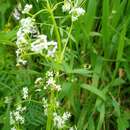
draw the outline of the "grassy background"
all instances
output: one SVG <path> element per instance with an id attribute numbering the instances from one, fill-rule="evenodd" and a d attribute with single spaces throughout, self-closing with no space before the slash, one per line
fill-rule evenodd
<path id="1" fill-rule="evenodd" d="M 73 26 L 71 37 L 68 43 L 68 47 L 65 53 L 65 59 L 61 64 L 57 63 L 49 62 L 46 60 L 39 57 L 31 57 L 29 62 L 31 63 L 29 66 L 21 68 L 16 68 L 15 53 L 16 48 L 15 43 L 17 26 L 17 22 L 11 17 L 11 13 L 16 4 L 21 2 L 23 6 L 26 2 L 33 4 L 34 8 L 32 12 L 36 12 L 42 8 L 42 0 L 37 3 L 35 0 L 23 0 L 19 1 L 7 0 L 0 0 L 0 5 L 0 75 L 0 129 L 4 130 L 9 129 L 9 121 L 8 116 L 9 112 L 12 107 L 11 104 L 5 105 L 4 100 L 5 96 L 9 96 L 13 99 L 13 103 L 19 101 L 20 95 L 18 90 L 22 88 L 25 85 L 29 85 L 32 90 L 35 77 L 42 75 L 50 67 L 66 75 L 60 78 L 63 89 L 60 99 L 66 102 L 65 106 L 72 111 L 73 115 L 72 121 L 77 125 L 78 130 L 125 130 L 130 129 L 130 53 L 130 0 L 79 0 L 80 5 L 84 7 L 87 13 L 79 19 L 79 21 L 75 22 Z M 42 117 L 38 117 L 38 113 L 42 113 L 40 107 L 36 108 L 34 102 L 30 106 L 29 113 L 27 113 L 27 119 L 28 123 L 26 127 L 30 130 L 40 129 L 44 120 Z M 37 18 L 37 22 L 43 23 L 41 32 L 46 33 L 51 40 L 56 37 L 48 30 L 52 30 L 52 22 L 47 14 L 42 13 Z M 64 18 L 63 20 L 57 19 L 58 26 L 61 31 L 61 38 L 64 38 L 66 29 L 70 24 L 70 20 Z M 58 8 L 54 16 L 62 16 L 66 15 L 61 12 L 61 8 Z M 60 2 L 60 0 L 56 0 L 52 2 L 55 3 Z"/>

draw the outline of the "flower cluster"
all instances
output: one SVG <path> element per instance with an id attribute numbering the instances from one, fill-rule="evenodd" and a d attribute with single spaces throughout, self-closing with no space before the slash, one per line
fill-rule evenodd
<path id="1" fill-rule="evenodd" d="M 53 112 L 53 122 L 55 127 L 59 129 L 62 128 L 64 128 L 71 115 L 69 112 L 64 112 L 62 115 L 60 114 L 62 110 L 60 106 L 60 104 L 57 98 L 58 97 L 54 97 L 52 100 L 54 101 L 50 101 L 50 98 L 47 97 L 51 95 L 49 95 L 47 93 L 46 97 L 43 97 L 42 100 L 44 111 L 44 113 L 47 117 L 48 115 L 48 113 L 50 109 L 50 107 Z M 61 86 L 56 84 L 56 81 L 54 77 L 56 77 L 56 75 L 57 74 L 53 73 L 53 71 L 47 71 L 46 75 L 45 82 L 44 79 L 40 77 L 35 80 L 35 84 L 36 86 L 39 85 L 44 85 L 44 91 L 48 93 L 48 89 L 50 91 L 53 91 L 53 93 L 61 91 Z"/>
<path id="2" fill-rule="evenodd" d="M 27 99 L 28 97 L 28 88 L 26 87 L 24 87 L 22 91 L 23 97 L 23 99 Z"/>
<path id="3" fill-rule="evenodd" d="M 20 27 L 17 33 L 17 39 L 16 44 L 18 49 L 16 51 L 17 60 L 17 64 L 21 64 L 25 65 L 27 62 L 27 60 L 25 58 L 26 52 L 28 51 L 29 43 L 29 36 L 37 33 L 38 32 L 36 27 L 35 24 L 35 20 L 30 17 L 26 17 L 28 18 L 24 18 L 20 20 Z"/>
<path id="4" fill-rule="evenodd" d="M 47 36 L 43 34 L 42 35 L 38 35 L 36 40 L 31 44 L 31 50 L 36 53 L 42 53 L 43 50 L 46 50 L 47 51 L 47 55 L 53 57 L 54 57 L 55 51 L 56 53 L 57 46 L 57 42 L 51 41 L 48 42 L 47 40 Z"/>
<path id="5" fill-rule="evenodd" d="M 65 0 L 64 3 L 64 5 L 62 7 L 63 12 L 69 12 L 70 16 L 71 14 L 72 22 L 73 22 L 79 19 L 77 18 L 79 17 L 81 17 L 79 16 L 84 15 L 85 11 L 82 7 L 77 7 L 77 4 L 76 6 L 74 5 L 73 7 L 71 0 Z"/>
<path id="6" fill-rule="evenodd" d="M 57 84 L 56 85 L 56 80 L 54 78 L 54 73 L 51 71 L 47 71 L 45 81 L 42 77 L 38 77 L 35 81 L 35 83 L 34 81 L 35 85 L 36 91 L 41 91 L 41 86 L 44 86 L 44 90 L 54 90 L 58 92 L 61 91 L 61 85 Z"/>
<path id="7" fill-rule="evenodd" d="M 63 12 L 71 11 L 70 10 L 72 5 L 71 0 L 64 0 L 64 5 L 62 7 Z"/>
<path id="8" fill-rule="evenodd" d="M 15 7 L 12 13 L 12 15 L 15 19 L 16 20 L 20 20 L 21 16 L 21 13 L 20 13 L 22 9 L 22 7 L 20 3 L 16 6 L 18 7 Z"/>
<path id="9" fill-rule="evenodd" d="M 12 14 L 13 16 L 16 20 L 20 20 L 20 13 L 17 8 L 15 8 Z"/>
<path id="10" fill-rule="evenodd" d="M 46 35 L 42 34 L 38 31 L 38 27 L 36 25 L 35 19 L 33 19 L 33 17 L 26 17 L 20 20 L 20 26 L 20 27 L 17 33 L 17 39 L 16 43 L 17 47 L 16 53 L 17 57 L 17 65 L 26 65 L 27 63 L 27 57 L 30 52 L 34 54 L 45 54 L 49 57 L 54 57 L 55 54 L 57 49 L 57 42 L 53 41 L 48 41 L 48 39 Z M 69 128 L 67 125 L 68 121 L 71 116 L 70 112 L 65 112 L 63 108 L 61 107 L 58 99 L 59 93 L 62 89 L 60 84 L 57 84 L 57 78 L 59 75 L 59 73 L 53 73 L 52 71 L 48 71 L 46 74 L 45 78 L 39 77 L 35 80 L 34 85 L 34 91 L 35 91 L 37 95 L 36 96 L 34 92 L 34 97 L 30 95 L 30 98 L 35 98 L 35 100 L 39 99 L 43 102 L 40 102 L 44 109 L 44 113 L 46 117 L 50 116 L 49 113 L 50 111 L 52 118 L 52 124 L 53 122 L 55 128 L 61 129 L 65 127 L 65 128 Z M 16 108 L 17 109 L 10 112 L 10 123 L 12 128 L 10 129 L 15 130 L 15 126 L 24 124 L 25 120 L 24 119 L 23 114 L 26 109 L 25 107 L 19 106 Z M 62 8 L 64 13 L 65 12 L 69 12 L 70 13 L 72 17 L 72 21 L 76 21 L 79 17 L 85 13 L 84 9 L 73 5 L 71 1 L 72 0 L 65 0 L 64 4 Z M 23 87 L 22 92 L 22 99 L 26 100 L 27 98 L 28 100 L 28 87 Z M 22 14 L 27 14 L 30 16 L 29 11 L 32 9 L 32 5 L 27 4 L 22 12 Z M 15 18 L 20 19 L 20 17 L 16 9 L 15 12 Z M 70 126 L 70 130 L 76 130 L 76 127 L 71 127 Z M 39 94 L 43 93 L 42 94 L 42 95 Z"/>
<path id="11" fill-rule="evenodd" d="M 17 64 L 18 66 L 22 64 L 22 65 L 26 65 L 27 61 L 27 57 L 26 59 L 28 52 L 30 52 L 31 51 L 37 53 L 47 52 L 47 56 L 52 57 L 54 57 L 55 51 L 56 53 L 57 46 L 57 42 L 53 41 L 47 41 L 47 36 L 43 34 L 39 34 L 39 32 L 35 22 L 35 19 L 34 19 L 30 17 L 26 17 L 28 18 L 24 18 L 20 20 L 20 27 L 17 33 L 17 39 L 16 44 L 18 49 L 16 51 L 17 60 Z M 31 11 L 32 5 L 27 4 L 22 12 L 22 13 L 26 14 L 24 13 L 29 13 L 30 9 Z M 14 14 L 18 15 L 17 13 Z M 17 15 L 16 17 L 18 17 Z"/>
<path id="12" fill-rule="evenodd" d="M 20 11 L 21 12 L 23 13 L 21 14 L 28 14 L 31 9 L 32 9 L 32 5 L 30 4 L 26 4 L 22 12 L 22 10 L 21 4 L 19 4 L 18 7 L 17 7 L 14 9 L 12 14 L 13 16 L 16 20 L 20 20 L 21 15 Z"/>
<path id="13" fill-rule="evenodd" d="M 84 15 L 85 11 L 84 9 L 80 7 L 76 7 L 75 9 L 75 7 L 71 9 L 69 13 L 72 15 L 72 21 L 74 21 L 78 20 L 78 17 L 82 15 Z"/>
<path id="14" fill-rule="evenodd" d="M 61 86 L 58 84 L 56 84 L 56 80 L 54 80 L 54 76 L 55 76 L 53 72 L 51 71 L 47 71 L 45 78 L 46 79 L 44 79 L 40 77 L 37 78 L 34 83 L 35 83 L 35 88 L 37 92 L 40 92 L 42 90 L 46 93 L 46 97 L 43 97 L 42 100 L 44 111 L 44 113 L 47 117 L 48 113 L 48 110 L 50 106 L 49 102 L 50 104 L 49 98 L 46 98 L 51 95 L 48 95 L 48 91 L 53 91 L 55 93 L 56 91 L 56 93 L 60 91 L 61 90 Z M 53 101 L 53 105 L 54 109 L 58 108 L 60 106 L 58 100 L 57 102 L 57 98 L 54 98 Z"/>
<path id="15" fill-rule="evenodd" d="M 52 114 L 54 115 L 53 116 L 54 126 L 58 128 L 59 129 L 60 129 L 64 128 L 66 123 L 69 119 L 71 116 L 72 115 L 68 112 L 64 112 L 62 116 L 57 114 L 56 112 Z"/>
<path id="16" fill-rule="evenodd" d="M 24 14 L 30 13 L 28 12 L 32 9 L 32 5 L 26 4 L 23 11 L 21 12 Z"/>
<path id="17" fill-rule="evenodd" d="M 14 126 L 17 124 L 22 124 L 20 125 L 24 124 L 25 120 L 24 121 L 23 113 L 25 112 L 26 108 L 27 107 L 22 107 L 20 104 L 16 109 L 16 110 L 10 112 L 10 124 L 14 129 L 13 125 Z"/>
<path id="18" fill-rule="evenodd" d="M 57 85 L 56 82 L 53 77 L 54 73 L 53 75 L 53 72 L 47 72 L 46 77 L 47 75 L 47 79 L 46 84 L 44 88 L 45 89 L 50 88 L 59 92 L 60 90 L 61 92 L 61 87 L 58 83 Z"/>
<path id="19" fill-rule="evenodd" d="M 43 103 L 44 113 L 47 117 L 48 111 L 48 102 L 46 98 L 44 97 L 43 97 L 42 101 Z"/>
<path id="20" fill-rule="evenodd" d="M 47 117 L 48 113 L 49 105 L 48 101 L 44 96 L 42 100 L 44 111 L 44 113 Z M 56 109 L 60 107 L 60 103 L 58 101 L 57 102 L 55 98 L 54 101 L 54 105 L 53 103 L 54 107 L 53 105 L 54 109 Z"/>

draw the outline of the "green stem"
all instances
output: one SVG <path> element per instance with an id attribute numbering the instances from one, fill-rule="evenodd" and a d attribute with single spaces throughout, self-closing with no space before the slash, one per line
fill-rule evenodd
<path id="1" fill-rule="evenodd" d="M 51 15 L 52 21 L 54 25 L 55 33 L 57 39 L 59 50 L 60 53 L 61 51 L 61 41 L 59 32 L 58 27 L 55 20 L 53 13 L 52 11 Z"/>
<path id="2" fill-rule="evenodd" d="M 46 129 L 47 130 L 51 130 L 52 125 L 53 113 L 53 102 L 54 96 L 54 92 L 55 91 L 51 90 L 50 101 L 49 107 L 48 110 L 49 108 L 48 113 L 47 120 Z"/>
<path id="3" fill-rule="evenodd" d="M 67 39 L 62 52 L 61 55 L 60 60 L 62 61 L 64 57 L 65 50 L 67 46 L 70 36 L 71 32 L 72 32 L 73 24 L 74 23 L 72 23 L 69 31 Z"/>
<path id="4" fill-rule="evenodd" d="M 39 11 L 32 16 L 32 18 L 34 18 L 41 13 L 48 10 L 44 9 L 43 9 Z"/>
<path id="5" fill-rule="evenodd" d="M 48 12 L 50 13 L 52 21 L 54 25 L 54 29 L 56 38 L 58 43 L 59 53 L 60 55 L 61 49 L 61 40 L 60 35 L 56 21 L 53 13 L 53 9 L 52 9 L 48 0 L 47 0 L 47 4 Z"/>

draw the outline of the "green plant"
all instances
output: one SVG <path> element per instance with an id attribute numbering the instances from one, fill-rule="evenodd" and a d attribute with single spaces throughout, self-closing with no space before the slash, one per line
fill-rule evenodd
<path id="1" fill-rule="evenodd" d="M 87 130 L 126 130 L 130 128 L 129 90 L 130 72 L 129 66 L 130 62 L 129 54 L 130 42 L 129 32 L 130 26 L 130 17 L 129 13 L 130 5 L 130 0 L 54 0 L 20 0 L 16 3 L 12 1 L 7 1 L 7 5 L 5 0 L 1 1 L 3 9 L 0 9 L 1 18 L 0 27 L 2 30 L 0 33 L 0 90 L 1 97 L 0 104 L 0 129 L 5 130 L 15 129 L 18 130 Z M 10 123 L 11 116 L 14 122 L 11 125 Z M 7 11 L 12 12 L 7 15 Z"/>

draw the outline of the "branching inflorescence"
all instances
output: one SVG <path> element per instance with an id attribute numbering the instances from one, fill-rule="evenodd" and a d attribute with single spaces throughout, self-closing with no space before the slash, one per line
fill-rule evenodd
<path id="1" fill-rule="evenodd" d="M 57 48 L 62 46 L 58 45 L 61 44 L 59 32 L 53 13 L 53 8 L 51 11 L 51 7 L 49 1 L 46 1 L 48 11 L 50 14 L 55 28 L 56 36 L 58 43 L 55 41 L 49 41 L 47 35 L 40 33 L 39 29 L 36 23 L 35 16 L 45 10 L 40 10 L 40 11 L 33 15 L 29 13 L 33 7 L 32 5 L 26 4 L 24 9 L 22 12 L 21 7 L 18 11 L 15 7 L 13 14 L 16 20 L 20 20 L 20 26 L 17 33 L 17 37 L 16 46 L 17 44 L 16 57 L 17 62 L 16 66 L 24 66 L 28 64 L 28 58 L 29 54 L 33 53 L 34 55 L 38 55 L 45 56 L 46 58 L 50 57 L 55 63 L 55 58 L 54 58 L 57 54 L 57 50 L 62 48 Z M 52 71 L 47 71 L 47 72 L 44 78 L 43 77 L 39 77 L 35 80 L 34 85 L 35 93 L 38 94 L 42 92 L 44 93 L 42 97 L 43 98 L 34 99 L 36 100 L 42 104 L 44 114 L 47 120 L 46 121 L 46 130 L 50 130 L 53 128 L 60 130 L 64 129 L 71 130 L 76 130 L 76 126 L 72 127 L 71 120 L 70 121 L 71 116 L 70 112 L 69 112 L 63 108 L 63 104 L 60 101 L 58 97 L 59 94 L 62 90 L 62 86 L 58 83 L 57 83 L 59 74 L 60 73 L 54 70 Z M 10 114 L 10 124 L 12 128 L 11 130 L 19 130 L 22 125 L 26 122 L 23 115 L 26 113 L 26 105 L 24 108 L 21 104 L 16 107 L 16 110 L 11 111 Z M 68 12 L 70 16 L 71 14 L 72 23 L 77 20 L 82 15 L 84 15 L 85 11 L 85 10 L 74 3 L 73 4 L 71 0 L 65 0 L 61 10 L 64 12 Z M 21 92 L 23 102 L 31 101 L 31 99 L 30 90 L 28 86 L 24 86 Z M 21 17 L 19 12 L 21 11 L 24 16 L 29 15 L 28 17 L 22 18 Z M 62 49 L 59 55 L 63 54 Z M 65 46 L 63 50 L 64 52 L 66 46 Z M 69 34 L 70 35 L 71 31 Z"/>

